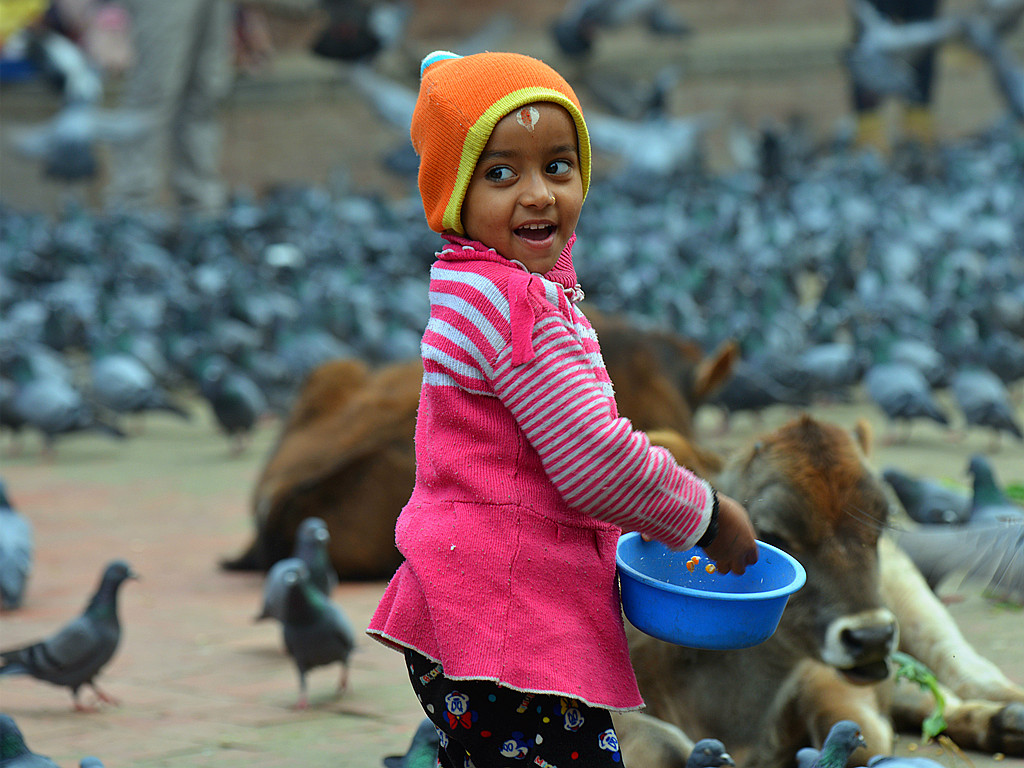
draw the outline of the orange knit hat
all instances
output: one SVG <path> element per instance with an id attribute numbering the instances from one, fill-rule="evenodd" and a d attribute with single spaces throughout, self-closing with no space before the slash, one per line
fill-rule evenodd
<path id="1" fill-rule="evenodd" d="M 534 102 L 552 102 L 565 108 L 573 118 L 576 128 L 584 197 L 589 187 L 591 155 L 589 137 L 579 102 L 572 88 L 557 72 L 539 60 L 521 54 L 486 52 L 463 57 L 446 51 L 435 51 L 422 61 L 420 89 L 411 124 L 412 144 L 420 159 L 418 183 L 428 224 L 436 232 L 449 230 L 462 235 L 461 208 L 477 162 L 497 122 L 518 108 Z"/>

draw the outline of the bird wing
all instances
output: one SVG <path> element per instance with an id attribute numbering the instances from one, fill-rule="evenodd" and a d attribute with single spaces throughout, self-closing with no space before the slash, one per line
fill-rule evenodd
<path id="1" fill-rule="evenodd" d="M 88 669 L 104 660 L 98 653 L 101 649 L 102 637 L 95 623 L 85 616 L 80 616 L 46 639 L 20 648 L 0 653 L 4 659 L 14 664 L 22 666 L 29 674 L 46 679 L 61 676 L 80 669 Z"/>

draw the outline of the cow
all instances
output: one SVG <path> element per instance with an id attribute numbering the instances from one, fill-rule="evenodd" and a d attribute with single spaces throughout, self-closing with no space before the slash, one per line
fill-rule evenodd
<path id="1" fill-rule="evenodd" d="M 374 370 L 358 360 L 332 360 L 314 369 L 299 392 L 256 484 L 251 505 L 257 534 L 245 553 L 221 564 L 229 570 L 265 570 L 278 560 L 291 555 L 298 526 L 309 515 L 324 518 L 330 531 L 329 554 L 341 580 L 389 579 L 402 559 L 394 543 L 394 523 L 412 491 L 416 472 L 413 442 L 422 371 L 420 360 L 393 363 Z M 721 455 L 684 439 L 693 437 L 693 413 L 728 379 L 738 351 L 728 342 L 707 356 L 696 344 L 670 332 L 639 329 L 630 321 L 591 310 L 622 415 L 629 417 L 637 429 L 651 430 L 652 440 L 682 446 L 689 462 L 707 473 L 721 469 Z"/>
<path id="2" fill-rule="evenodd" d="M 804 745 L 820 747 L 832 724 L 843 718 L 859 722 L 868 746 L 852 755 L 850 765 L 864 765 L 869 755 L 891 752 L 895 730 L 919 729 L 934 705 L 929 693 L 910 683 L 893 683 L 891 653 L 900 648 L 929 666 L 948 689 L 946 707 L 947 735 L 963 748 L 1024 755 L 1024 691 L 968 645 L 951 616 L 906 555 L 884 534 L 892 501 L 867 460 L 872 434 L 864 421 L 851 430 L 802 414 L 727 459 L 724 469 L 713 480 L 717 488 L 746 504 L 759 539 L 784 549 L 802 562 L 808 574 L 805 586 L 791 597 L 775 634 L 762 644 L 746 649 L 723 651 L 699 650 L 668 644 L 628 627 L 632 661 L 648 708 L 645 715 L 617 719 L 627 764 L 637 766 L 666 764 L 647 755 L 672 751 L 651 734 L 676 733 L 677 748 L 685 755 L 689 738 L 712 735 L 723 740 L 745 768 L 783 768 L 793 765 L 795 752 Z M 664 720 L 671 728 L 655 729 L 649 718 Z"/>

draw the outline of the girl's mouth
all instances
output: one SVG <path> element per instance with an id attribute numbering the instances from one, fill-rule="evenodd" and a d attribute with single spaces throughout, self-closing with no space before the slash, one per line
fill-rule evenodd
<path id="1" fill-rule="evenodd" d="M 526 224 L 514 230 L 515 234 L 522 239 L 537 242 L 542 242 L 550 238 L 555 233 L 555 226 L 551 224 Z"/>

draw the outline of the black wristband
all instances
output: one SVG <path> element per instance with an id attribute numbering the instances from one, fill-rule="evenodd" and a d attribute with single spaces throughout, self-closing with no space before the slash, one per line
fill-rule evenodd
<path id="1" fill-rule="evenodd" d="M 704 548 L 711 544 L 718 534 L 718 526 L 719 502 L 717 492 L 712 488 L 712 494 L 713 504 L 709 522 L 707 527 L 704 533 L 696 543 L 697 546 Z"/>

